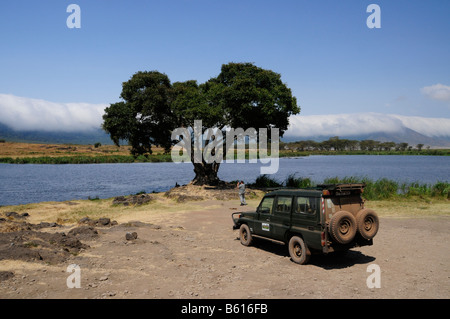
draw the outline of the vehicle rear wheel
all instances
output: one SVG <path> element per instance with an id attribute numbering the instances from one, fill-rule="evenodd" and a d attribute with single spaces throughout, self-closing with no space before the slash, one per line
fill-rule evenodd
<path id="1" fill-rule="evenodd" d="M 288 245 L 290 257 L 291 257 L 293 261 L 297 263 L 302 265 L 306 264 L 309 260 L 310 255 L 308 254 L 308 250 L 306 245 L 302 238 L 301 238 L 297 236 L 293 236 L 289 241 Z"/>
<path id="2" fill-rule="evenodd" d="M 242 245 L 247 246 L 251 245 L 252 241 L 253 241 L 253 237 L 247 224 L 242 224 L 239 231 L 240 241 Z"/>
<path id="3" fill-rule="evenodd" d="M 372 239 L 377 233 L 379 228 L 379 220 L 377 214 L 373 210 L 369 209 L 363 209 L 357 213 L 356 219 L 357 223 L 357 227 L 358 231 L 362 237 L 368 240 Z"/>
<path id="4" fill-rule="evenodd" d="M 332 217 L 330 221 L 330 232 L 332 236 L 335 241 L 341 244 L 347 244 L 351 242 L 354 238 L 357 230 L 355 217 L 348 211 L 337 211 Z"/>

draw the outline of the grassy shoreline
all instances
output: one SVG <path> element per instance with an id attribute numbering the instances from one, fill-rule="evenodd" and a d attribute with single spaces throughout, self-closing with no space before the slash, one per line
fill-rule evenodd
<path id="1" fill-rule="evenodd" d="M 167 162 L 172 162 L 171 154 L 156 154 L 145 156 L 143 155 L 135 157 L 131 155 L 113 155 L 91 156 L 81 156 L 77 155 L 69 156 L 50 156 L 30 157 L 26 156 L 20 157 L 0 157 L 0 163 L 9 164 L 87 164 L 110 163 L 144 163 Z M 318 152 L 307 152 L 285 153 L 280 153 L 278 158 L 291 158 L 318 155 L 330 156 L 353 155 L 400 155 L 409 156 L 413 155 L 418 156 L 450 156 L 450 151 L 444 150 L 439 150 L 442 151 L 433 153 L 429 152 L 380 152 L 354 151 L 336 152 L 332 151 Z"/>
<path id="2" fill-rule="evenodd" d="M 37 157 L 19 157 L 15 158 L 9 157 L 0 157 L 0 163 L 11 164 L 93 164 L 116 163 L 143 163 L 148 162 L 152 163 L 157 162 L 171 162 L 170 155 L 164 154 L 157 154 L 159 155 L 142 156 L 134 157 L 130 155 L 116 155 L 94 156 L 57 156 L 53 157 L 49 156 Z"/>
<path id="3" fill-rule="evenodd" d="M 440 181 L 433 184 L 422 183 L 418 182 L 402 183 L 385 178 L 375 180 L 365 177 L 352 177 L 354 176 L 340 178 L 336 177 L 326 178 L 322 183 L 314 183 L 308 178 L 297 177 L 293 175 L 288 176 L 284 181 L 278 181 L 266 175 L 260 175 L 251 186 L 261 188 L 290 187 L 297 188 L 314 187 L 318 184 L 337 184 L 360 183 L 365 184 L 363 198 L 367 200 L 397 200 L 403 198 L 407 199 L 412 198 L 418 198 L 423 200 L 440 199 L 446 200 L 450 199 L 450 183 L 447 181 Z"/>
<path id="4" fill-rule="evenodd" d="M 171 154 L 164 154 L 164 150 L 160 148 L 155 148 L 153 154 L 145 156 L 143 155 L 135 157 L 130 154 L 130 146 L 96 145 L 46 144 L 18 143 L 10 142 L 0 143 L 0 163 L 17 164 L 84 164 L 107 163 L 130 163 L 163 162 L 172 162 Z M 421 150 L 389 151 L 345 150 L 341 151 L 331 150 L 318 150 L 296 151 L 280 149 L 279 154 L 279 158 L 290 158 L 317 155 L 414 155 L 437 156 L 450 156 L 450 149 L 429 149 Z M 247 146 L 245 153 L 246 160 L 248 158 L 249 150 Z"/>
<path id="5" fill-rule="evenodd" d="M 134 205 L 126 206 L 113 204 L 113 198 L 94 200 L 85 199 L 56 202 L 46 202 L 0 207 L 0 216 L 4 217 L 7 212 L 28 213 L 27 221 L 31 223 L 48 222 L 53 222 L 64 225 L 73 224 L 85 217 L 96 219 L 105 217 L 122 222 L 127 222 L 131 220 L 139 220 L 145 222 L 151 222 L 163 218 L 168 214 L 176 214 L 188 211 L 202 211 L 209 210 L 214 211 L 215 208 L 220 207 L 226 202 L 239 208 L 239 200 L 236 192 L 236 199 L 228 199 L 206 198 L 180 202 L 175 199 L 165 196 L 165 192 L 150 194 L 153 198 L 150 202 L 142 205 Z M 450 206 L 447 199 L 435 198 L 428 200 L 416 196 L 407 198 L 380 200 L 367 200 L 364 206 L 374 209 L 380 217 L 393 218 L 427 218 L 450 217 Z M 251 210 L 255 209 L 264 193 L 260 191 L 246 201 L 250 204 L 244 210 Z M 198 186 L 200 193 L 206 189 Z M 191 188 L 193 194 L 198 192 Z"/>

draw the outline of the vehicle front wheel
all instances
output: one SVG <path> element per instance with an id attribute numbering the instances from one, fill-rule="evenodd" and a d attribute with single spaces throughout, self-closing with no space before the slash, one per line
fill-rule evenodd
<path id="1" fill-rule="evenodd" d="M 302 265 L 306 264 L 309 260 L 310 255 L 309 255 L 307 251 L 308 251 L 307 247 L 303 239 L 297 236 L 293 236 L 289 241 L 288 245 L 290 257 L 291 257 L 293 261 L 297 263 Z"/>
<path id="2" fill-rule="evenodd" d="M 239 231 L 240 241 L 242 245 L 247 246 L 251 245 L 253 238 L 249 228 L 248 225 L 244 224 L 243 223 L 240 227 Z"/>

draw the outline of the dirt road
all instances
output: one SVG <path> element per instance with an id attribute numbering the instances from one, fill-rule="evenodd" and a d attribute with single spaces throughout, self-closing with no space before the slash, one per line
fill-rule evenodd
<path id="1" fill-rule="evenodd" d="M 62 262 L 51 263 L 37 260 L 31 261 L 0 259 L 0 298 L 217 298 L 428 298 L 450 298 L 450 256 L 448 252 L 450 217 L 405 219 L 381 218 L 379 232 L 374 240 L 374 245 L 352 250 L 347 256 L 313 256 L 309 264 L 301 266 L 292 262 L 284 245 L 262 240 L 257 241 L 253 247 L 245 247 L 240 244 L 237 231 L 232 230 L 231 213 L 239 211 L 238 200 L 219 201 L 211 200 L 201 202 L 202 209 L 175 213 L 154 215 L 129 223 L 121 222 L 114 226 L 95 226 L 99 236 L 79 240 L 90 247 L 71 255 Z M 79 265 L 80 288 L 68 288 L 68 277 L 77 272 L 67 272 L 67 267 L 72 264 Z M 372 273 L 370 265 L 379 265 L 381 288 L 368 288 L 367 279 Z M 70 226 L 45 228 L 41 230 L 52 233 L 69 232 Z M 137 239 L 126 240 L 126 233 L 136 232 Z M 252 210 L 251 205 L 244 209 Z"/>

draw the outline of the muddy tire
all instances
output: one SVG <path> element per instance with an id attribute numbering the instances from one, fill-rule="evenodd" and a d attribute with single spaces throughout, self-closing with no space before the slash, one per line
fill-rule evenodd
<path id="1" fill-rule="evenodd" d="M 243 224 L 240 227 L 239 231 L 239 235 L 241 244 L 245 246 L 249 246 L 252 244 L 253 238 L 253 237 L 248 226 L 249 225 Z"/>
<path id="2" fill-rule="evenodd" d="M 302 239 L 303 238 L 301 238 L 297 236 L 293 236 L 289 241 L 288 246 L 289 253 L 291 258 L 294 262 L 302 265 L 306 264 L 309 260 L 310 255 L 308 254 L 308 250 L 306 245 Z"/>
<path id="3" fill-rule="evenodd" d="M 347 244 L 351 242 L 354 238 L 356 234 L 357 229 L 357 225 L 355 217 L 349 212 L 345 211 L 337 211 L 332 217 L 330 221 L 330 233 L 333 239 L 337 242 L 341 244 Z"/>
<path id="4" fill-rule="evenodd" d="M 372 239 L 377 233 L 379 228 L 379 220 L 377 214 L 373 210 L 369 209 L 363 209 L 357 213 L 356 217 L 357 225 L 357 229 L 362 237 L 368 240 Z"/>

